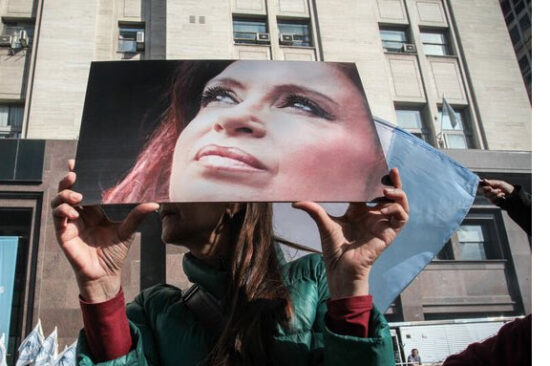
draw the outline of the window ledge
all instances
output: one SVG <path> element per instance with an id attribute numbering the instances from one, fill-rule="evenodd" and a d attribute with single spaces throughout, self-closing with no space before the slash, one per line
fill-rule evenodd
<path id="1" fill-rule="evenodd" d="M 426 54 L 424 55 L 428 58 L 441 59 L 449 59 L 458 60 L 458 56 L 456 55 L 430 55 Z"/>
<path id="2" fill-rule="evenodd" d="M 411 52 L 397 51 L 388 51 L 384 50 L 385 55 L 386 54 L 395 55 L 408 55 L 415 56 L 419 53 L 415 52 Z"/>
<path id="3" fill-rule="evenodd" d="M 272 45 L 269 43 L 241 43 L 233 42 L 233 45 L 236 46 L 244 46 L 261 47 L 269 47 Z"/>
<path id="4" fill-rule="evenodd" d="M 287 45 L 283 45 L 279 44 L 279 47 L 283 48 L 300 49 L 315 50 L 315 47 L 313 46 L 301 46 Z"/>

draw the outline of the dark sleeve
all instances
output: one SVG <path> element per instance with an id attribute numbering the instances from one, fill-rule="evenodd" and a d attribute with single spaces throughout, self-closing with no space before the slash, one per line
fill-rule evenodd
<path id="1" fill-rule="evenodd" d="M 80 304 L 83 317 L 85 337 L 91 354 L 95 362 L 102 362 L 115 359 L 127 354 L 130 350 L 132 346 L 132 340 L 129 323 L 126 313 L 124 297 L 122 288 L 116 298 L 100 303 L 87 303 L 80 297 Z"/>
<path id="2" fill-rule="evenodd" d="M 531 348 L 532 340 L 531 331 L 532 327 L 531 322 L 531 314 L 524 318 L 515 320 L 504 325 L 496 335 L 482 342 L 471 343 L 463 352 L 451 356 L 446 359 L 443 366 L 460 366 L 464 365 L 473 366 L 500 366 L 531 365 Z"/>
<path id="3" fill-rule="evenodd" d="M 498 206 L 507 211 L 508 215 L 531 237 L 532 219 L 532 212 L 531 207 L 532 199 L 531 194 L 523 190 L 521 186 L 515 184 L 513 192 L 509 195 L 507 195 L 499 202 Z"/>
<path id="4" fill-rule="evenodd" d="M 371 294 L 363 296 L 359 296 L 343 298 L 334 300 L 330 299 L 327 302 L 327 313 L 326 324 L 330 330 L 338 334 L 347 335 L 358 337 L 368 337 L 368 325 L 373 302 Z"/>

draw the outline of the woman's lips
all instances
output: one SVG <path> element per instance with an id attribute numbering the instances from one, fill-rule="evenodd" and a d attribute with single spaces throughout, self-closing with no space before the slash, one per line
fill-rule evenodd
<path id="1" fill-rule="evenodd" d="M 209 168 L 217 170 L 255 172 L 267 170 L 266 166 L 259 161 L 256 157 L 240 149 L 233 147 L 226 147 L 211 144 L 203 147 L 199 150 L 195 156 L 195 159 L 203 165 Z"/>

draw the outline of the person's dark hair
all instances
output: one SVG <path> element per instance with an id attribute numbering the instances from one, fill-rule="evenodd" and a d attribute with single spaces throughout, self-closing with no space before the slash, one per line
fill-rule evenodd
<path id="1" fill-rule="evenodd" d="M 229 262 L 230 284 L 227 289 L 225 308 L 226 324 L 207 360 L 208 365 L 269 365 L 273 359 L 269 345 L 278 325 L 287 326 L 292 314 L 292 306 L 288 289 L 283 282 L 280 271 L 280 263 L 277 255 L 272 226 L 272 206 L 267 203 L 248 203 L 245 208 L 231 218 L 226 215 L 223 221 L 230 225 L 233 246 L 231 249 L 232 257 Z"/>

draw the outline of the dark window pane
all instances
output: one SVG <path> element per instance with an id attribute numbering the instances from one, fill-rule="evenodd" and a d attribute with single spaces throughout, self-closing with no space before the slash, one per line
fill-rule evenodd
<path id="1" fill-rule="evenodd" d="M 454 258 L 452 246 L 452 244 L 449 240 L 437 255 L 437 257 L 436 258 L 440 260 L 453 260 Z"/>
<path id="2" fill-rule="evenodd" d="M 511 8 L 510 4 L 508 0 L 503 0 L 505 1 L 501 1 L 501 3 L 500 3 L 503 14 L 507 14 L 511 9 Z"/>
<path id="3" fill-rule="evenodd" d="M 43 140 L 19 140 L 19 147 L 17 157 L 15 175 L 15 180 L 42 181 L 42 174 L 44 157 L 45 141 Z"/>
<path id="4" fill-rule="evenodd" d="M 0 180 L 4 181 L 8 180 L 12 181 L 14 177 L 15 161 L 18 140 L 13 139 L 7 139 L 5 140 L 0 140 L 0 159 L 2 162 L 0 165 Z"/>
<path id="5" fill-rule="evenodd" d="M 532 76 L 531 72 L 527 72 L 524 78 L 524 79 L 527 85 L 530 86 L 532 82 Z"/>
<path id="6" fill-rule="evenodd" d="M 23 106 L 21 105 L 10 105 L 9 111 L 8 124 L 14 128 L 19 129 L 21 128 L 23 119 Z"/>
<path id="7" fill-rule="evenodd" d="M 516 13 L 517 14 L 519 15 L 524 8 L 525 10 L 525 5 L 523 1 L 522 0 L 515 4 L 514 9 Z"/>
<path id="8" fill-rule="evenodd" d="M 516 25 L 514 27 L 510 29 L 510 34 L 512 42 L 514 45 L 520 42 L 521 40 L 520 34 Z"/>
<path id="9" fill-rule="evenodd" d="M 506 16 L 505 21 L 508 25 L 512 23 L 514 20 L 514 13 L 511 13 Z"/>
<path id="10" fill-rule="evenodd" d="M 519 23 L 522 30 L 522 31 L 526 31 L 531 28 L 531 20 L 530 20 L 528 15 L 526 14 L 520 19 Z"/>
<path id="11" fill-rule="evenodd" d="M 519 64 L 522 71 L 524 73 L 530 69 L 530 66 L 529 61 L 527 56 L 525 55 L 519 60 Z"/>

